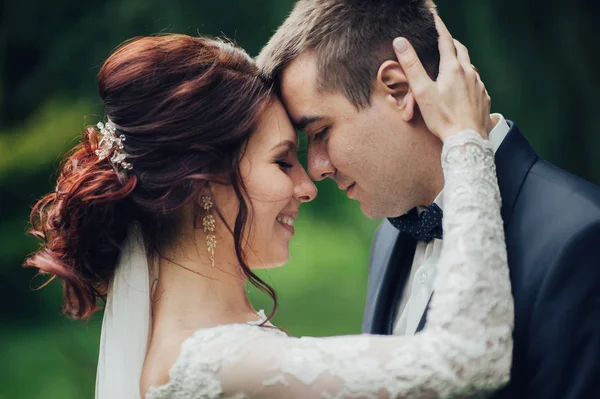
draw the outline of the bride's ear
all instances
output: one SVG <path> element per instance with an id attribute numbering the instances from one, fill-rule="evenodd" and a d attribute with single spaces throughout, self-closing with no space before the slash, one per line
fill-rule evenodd
<path id="1" fill-rule="evenodd" d="M 387 60 L 381 64 L 377 74 L 376 85 L 376 91 L 380 91 L 390 103 L 400 111 L 405 122 L 410 122 L 413 118 L 416 105 L 412 91 L 408 84 L 408 80 L 402 68 L 397 61 Z"/>

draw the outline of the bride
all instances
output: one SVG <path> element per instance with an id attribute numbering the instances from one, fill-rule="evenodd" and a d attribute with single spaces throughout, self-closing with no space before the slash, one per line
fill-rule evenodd
<path id="1" fill-rule="evenodd" d="M 513 311 L 493 154 L 486 139 L 490 102 L 480 80 L 463 85 L 469 89 L 438 100 L 472 105 L 471 119 L 449 126 L 470 126 L 476 131 L 434 131 L 444 142 L 442 157 L 445 179 L 444 247 L 439 265 L 427 328 L 415 336 L 390 337 L 361 335 L 324 338 L 293 338 L 270 323 L 271 317 L 253 310 L 244 287 L 249 282 L 275 299 L 274 291 L 253 273 L 255 269 L 281 266 L 289 259 L 289 244 L 300 205 L 316 197 L 316 189 L 297 160 L 297 137 L 280 101 L 244 51 L 221 41 L 178 35 L 138 38 L 125 43 L 110 56 L 99 71 L 99 91 L 108 118 L 96 127 L 87 127 L 81 142 L 62 163 L 55 191 L 38 202 L 32 212 L 32 233 L 42 240 L 42 247 L 27 260 L 27 264 L 63 281 L 65 310 L 77 318 L 88 318 L 97 310 L 96 299 L 106 299 L 97 378 L 96 399 L 223 398 L 425 398 L 480 394 L 499 388 L 508 381 L 511 361 Z M 456 54 L 442 54 L 442 63 L 456 61 Z M 466 74 L 455 73 L 456 85 L 464 83 Z"/>

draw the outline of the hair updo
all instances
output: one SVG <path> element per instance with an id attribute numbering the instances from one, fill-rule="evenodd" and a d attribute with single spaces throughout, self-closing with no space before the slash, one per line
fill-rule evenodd
<path id="1" fill-rule="evenodd" d="M 241 236 L 247 219 L 249 208 L 244 199 L 245 189 L 239 171 L 239 162 L 251 133 L 272 97 L 271 86 L 262 78 L 252 59 L 241 49 L 222 41 L 174 34 L 161 36 L 136 38 L 124 43 L 106 60 L 99 73 L 99 93 L 108 115 L 116 127 L 116 135 L 126 135 L 123 150 L 134 169 L 118 175 L 109 158 L 100 160 L 96 152 L 99 143 L 97 130 L 91 126 L 86 127 L 80 144 L 71 150 L 62 161 L 55 192 L 48 194 L 36 203 L 31 213 L 32 235 L 42 240 L 41 248 L 25 261 L 25 266 L 37 267 L 43 273 L 63 280 L 64 311 L 76 318 L 88 318 L 97 310 L 96 299 L 105 299 L 117 264 L 120 246 L 124 243 L 129 225 L 134 221 L 139 222 L 150 251 L 157 251 L 160 245 L 177 227 L 178 216 L 184 206 L 193 204 L 199 213 L 199 196 L 208 189 L 209 183 L 232 184 L 240 205 L 233 232 L 237 256 L 244 273 L 250 282 L 272 298 L 276 307 L 277 303 L 274 291 L 250 270 L 244 259 Z"/>

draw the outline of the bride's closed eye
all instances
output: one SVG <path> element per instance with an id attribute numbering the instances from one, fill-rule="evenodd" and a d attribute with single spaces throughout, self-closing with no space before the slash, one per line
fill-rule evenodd
<path id="1" fill-rule="evenodd" d="M 277 160 L 276 162 L 281 168 L 288 169 L 292 168 L 294 165 L 290 163 L 287 160 L 283 159 L 279 159 L 281 160 Z"/>
<path id="2" fill-rule="evenodd" d="M 282 170 L 289 169 L 293 168 L 298 162 L 297 153 L 297 143 L 288 139 L 283 141 L 275 147 L 284 147 L 278 151 L 274 157 L 273 163 L 277 164 Z"/>
<path id="3" fill-rule="evenodd" d="M 275 163 L 281 168 L 284 169 L 291 169 L 294 165 L 293 158 L 294 160 L 294 153 L 293 153 L 289 150 L 288 150 L 283 153 L 280 153 L 280 155 L 276 157 Z"/>

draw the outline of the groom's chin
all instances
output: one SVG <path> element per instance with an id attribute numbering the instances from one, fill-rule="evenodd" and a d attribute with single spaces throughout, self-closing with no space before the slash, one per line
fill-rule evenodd
<path id="1" fill-rule="evenodd" d="M 367 218 L 375 220 L 378 219 L 382 219 L 382 218 L 386 217 L 385 213 L 375 207 L 371 206 L 367 203 L 363 202 L 359 202 L 359 205 L 362 212 Z"/>
<path id="2" fill-rule="evenodd" d="M 378 220 L 391 217 L 396 217 L 402 215 L 409 211 L 399 211 L 396 207 L 392 206 L 383 206 L 383 204 L 374 204 L 366 202 L 360 202 L 360 208 L 363 214 L 369 219 Z"/>

